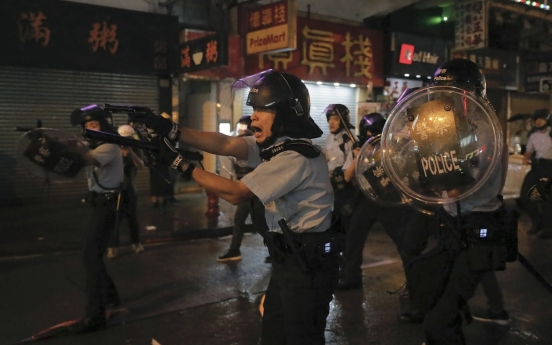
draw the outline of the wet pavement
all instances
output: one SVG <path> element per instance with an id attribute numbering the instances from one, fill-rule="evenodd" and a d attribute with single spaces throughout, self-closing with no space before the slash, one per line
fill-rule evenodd
<path id="1" fill-rule="evenodd" d="M 229 246 L 233 206 L 221 201 L 217 222 L 205 216 L 207 200 L 203 192 L 176 196 L 181 202 L 163 210 L 153 210 L 146 197 L 139 205 L 145 251 L 135 255 L 128 245 L 126 230 L 122 229 L 122 245 L 117 258 L 107 261 L 108 268 L 120 292 L 124 310 L 110 319 L 107 330 L 80 336 L 70 335 L 43 340 L 42 344 L 191 344 L 211 345 L 220 344 L 258 344 L 261 319 L 258 307 L 270 275 L 270 265 L 263 262 L 267 252 L 258 234 L 245 235 L 241 250 L 244 260 L 234 263 L 218 263 L 215 258 L 224 253 Z M 79 256 L 80 232 L 86 210 L 81 204 L 66 205 L 63 211 L 71 214 L 71 219 L 64 218 L 57 208 L 47 205 L 6 209 L 0 209 L 0 294 L 2 298 L 0 310 L 0 344 L 15 344 L 48 327 L 80 316 L 84 307 L 82 294 L 83 274 Z M 326 329 L 327 344 L 421 344 L 424 340 L 422 325 L 400 322 L 398 316 L 398 295 L 390 293 L 399 289 L 404 282 L 402 266 L 394 245 L 377 224 L 369 235 L 364 251 L 363 288 L 335 293 Z M 507 270 L 497 274 L 512 321 L 507 327 L 475 321 L 465 327 L 468 344 L 552 344 L 552 294 L 519 262 L 509 263 Z M 524 235 L 529 225 L 523 213 L 519 229 L 521 254 L 550 282 L 552 276 L 551 240 L 541 240 Z M 473 314 L 486 310 L 486 300 L 480 288 L 470 303 Z M 146 226 L 154 225 L 157 230 L 145 230 Z"/>

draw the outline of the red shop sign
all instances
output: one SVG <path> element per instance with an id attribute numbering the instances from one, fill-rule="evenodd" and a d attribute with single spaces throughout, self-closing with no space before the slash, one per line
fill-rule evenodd
<path id="1" fill-rule="evenodd" d="M 304 80 L 329 82 L 352 83 L 360 85 L 365 85 L 372 81 L 373 86 L 383 86 L 383 32 L 362 28 L 308 19 L 300 17 L 297 21 L 297 49 L 293 51 L 274 54 L 254 55 L 245 56 L 245 75 L 254 74 L 267 69 L 274 69 L 293 74 Z"/>

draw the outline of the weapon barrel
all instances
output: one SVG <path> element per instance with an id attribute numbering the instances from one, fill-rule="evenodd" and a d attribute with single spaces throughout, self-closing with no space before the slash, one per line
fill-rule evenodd
<path id="1" fill-rule="evenodd" d="M 100 140 L 119 145 L 133 147 L 155 152 L 159 151 L 159 146 L 153 144 L 148 142 L 143 141 L 103 132 L 87 129 L 83 129 L 83 137 Z M 195 152 L 179 149 L 177 149 L 182 156 L 187 159 L 195 161 L 203 161 L 203 156 L 200 152 Z"/>

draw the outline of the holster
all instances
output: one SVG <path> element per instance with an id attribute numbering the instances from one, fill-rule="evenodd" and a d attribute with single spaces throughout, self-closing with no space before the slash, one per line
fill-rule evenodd
<path id="1" fill-rule="evenodd" d="M 274 262 L 281 262 L 285 260 L 303 260 L 307 267 L 309 272 L 304 273 L 311 273 L 318 268 L 326 257 L 335 256 L 343 251 L 344 243 L 344 238 L 343 234 L 331 228 L 325 232 L 313 233 L 293 233 L 292 240 L 295 241 L 295 246 L 299 250 L 295 254 L 292 249 L 292 245 L 286 241 L 285 235 L 275 232 L 268 232 L 264 234 L 265 244 L 269 250 L 270 255 Z"/>
<path id="2" fill-rule="evenodd" d="M 112 192 L 102 193 L 98 193 L 93 191 L 89 191 L 85 197 L 85 201 L 92 207 L 102 207 L 107 205 L 111 203 L 116 203 L 119 193 Z"/>

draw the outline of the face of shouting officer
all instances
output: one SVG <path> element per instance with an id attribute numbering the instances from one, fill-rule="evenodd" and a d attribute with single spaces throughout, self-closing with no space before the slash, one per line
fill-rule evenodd
<path id="1" fill-rule="evenodd" d="M 339 132 L 341 128 L 340 127 L 341 121 L 338 115 L 330 115 L 328 118 L 328 123 L 330 132 L 333 134 L 335 134 Z"/>
<path id="2" fill-rule="evenodd" d="M 253 107 L 254 111 L 251 117 L 251 129 L 254 133 L 255 138 L 257 143 L 260 144 L 264 143 L 272 134 L 272 126 L 274 122 L 276 115 L 276 109 L 269 108 L 263 107 Z"/>

